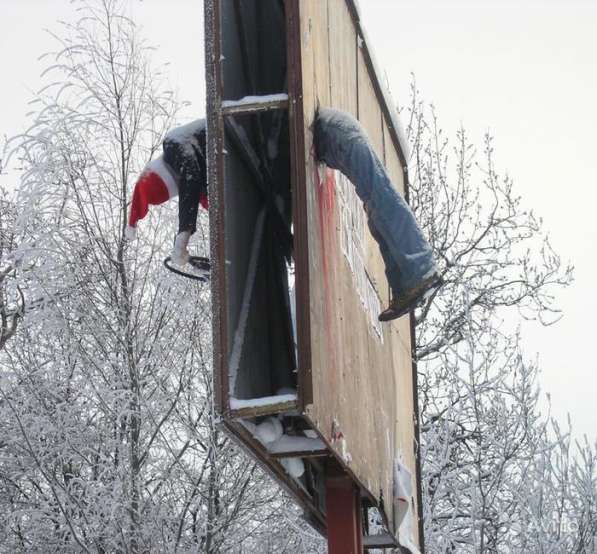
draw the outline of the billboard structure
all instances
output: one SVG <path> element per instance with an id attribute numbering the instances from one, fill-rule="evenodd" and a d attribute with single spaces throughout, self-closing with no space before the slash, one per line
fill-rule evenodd
<path id="1" fill-rule="evenodd" d="M 411 356 L 413 337 L 410 316 L 380 325 L 377 316 L 390 297 L 379 248 L 368 232 L 364 211 L 347 177 L 316 162 L 311 127 L 319 106 L 330 106 L 349 112 L 361 122 L 399 192 L 407 195 L 406 150 L 394 110 L 380 81 L 354 0 L 205 0 L 211 241 L 214 318 L 214 369 L 216 402 L 226 428 L 303 506 L 313 526 L 330 536 L 347 501 L 357 515 L 357 547 L 399 543 L 414 552 L 421 547 L 420 496 L 418 485 L 416 379 Z M 367 507 L 378 507 L 388 532 L 386 537 L 370 537 L 359 513 Z"/>

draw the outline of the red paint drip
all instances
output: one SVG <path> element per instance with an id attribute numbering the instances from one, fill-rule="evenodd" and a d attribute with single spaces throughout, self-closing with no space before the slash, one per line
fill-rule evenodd
<path id="1" fill-rule="evenodd" d="M 335 255 L 336 250 L 335 209 L 335 178 L 333 170 L 325 167 L 325 179 L 321 181 L 318 166 L 314 166 L 314 181 L 316 185 L 320 239 L 324 285 L 324 300 L 325 330 L 327 342 L 327 350 L 329 357 L 329 362 L 333 368 L 331 372 L 333 376 L 336 369 L 336 362 L 333 319 L 334 310 L 333 285 L 329 282 L 334 280 L 329 272 L 333 270 L 330 265 L 331 256 Z"/>

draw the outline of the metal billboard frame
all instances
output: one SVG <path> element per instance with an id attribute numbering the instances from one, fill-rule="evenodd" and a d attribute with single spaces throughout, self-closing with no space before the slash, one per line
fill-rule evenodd
<path id="1" fill-rule="evenodd" d="M 282 454 L 313 461 L 313 467 L 323 467 L 322 471 L 345 472 L 361 491 L 362 505 L 379 507 L 389 529 L 395 532 L 376 491 L 371 491 L 338 453 L 328 437 L 306 411 L 313 402 L 313 356 L 311 340 L 311 305 L 307 187 L 307 151 L 305 134 L 308 126 L 303 113 L 303 37 L 301 30 L 303 10 L 314 1 L 327 4 L 329 0 L 284 0 L 287 68 L 287 100 L 226 105 L 224 95 L 222 61 L 222 7 L 224 3 L 240 5 L 236 0 L 205 0 L 205 26 L 208 136 L 208 168 L 210 203 L 210 226 L 212 270 L 214 369 L 214 392 L 216 405 L 226 429 L 304 508 L 312 525 L 322 533 L 326 533 L 325 502 L 289 476 L 279 462 L 281 454 L 274 455 L 258 440 L 243 421 L 247 419 L 279 414 L 293 414 L 318 435 L 326 448 L 315 451 L 286 451 Z M 232 341 L 228 309 L 228 288 L 225 238 L 227 218 L 234 215 L 227 212 L 224 194 L 226 118 L 232 115 L 255 114 L 271 110 L 288 110 L 290 166 L 296 288 L 297 395 L 295 400 L 267 403 L 258 407 L 235 409 L 230 405 L 229 356 Z M 389 138 L 402 166 L 406 169 L 407 155 L 394 110 L 383 86 L 361 22 L 357 4 L 352 0 L 340 0 L 350 15 L 365 65 Z M 418 536 L 419 544 L 423 549 L 421 511 L 420 466 L 418 446 L 418 412 L 416 390 L 416 367 L 411 357 L 413 425 L 416 484 Z M 414 324 L 411 316 L 408 325 L 409 339 L 414 345 Z M 408 200 L 408 175 L 404 168 L 405 194 Z"/>

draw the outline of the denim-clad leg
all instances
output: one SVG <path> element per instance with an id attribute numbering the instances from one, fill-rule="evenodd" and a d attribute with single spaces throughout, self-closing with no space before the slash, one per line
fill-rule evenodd
<path id="1" fill-rule="evenodd" d="M 388 246 L 383 238 L 375 227 L 370 217 L 368 217 L 367 221 L 370 232 L 372 236 L 379 246 L 380 251 L 385 267 L 385 271 L 386 277 L 392 292 L 392 297 L 396 297 L 400 294 L 399 269 L 396 262 L 391 255 Z"/>
<path id="2" fill-rule="evenodd" d="M 376 156 L 363 129 L 358 121 L 349 114 L 332 108 L 320 108 L 315 124 L 315 142 L 318 158 L 334 169 L 338 169 L 348 177 L 355 187 L 356 193 L 364 204 L 373 226 L 377 231 L 379 237 L 374 237 L 380 246 L 386 267 L 389 283 L 394 293 L 407 290 L 417 285 L 424 279 L 437 272 L 430 247 L 423 235 L 410 208 L 400 194 L 395 190 L 383 165 Z M 399 267 L 399 275 L 395 278 L 394 265 Z M 396 263 L 389 264 L 390 259 Z"/>

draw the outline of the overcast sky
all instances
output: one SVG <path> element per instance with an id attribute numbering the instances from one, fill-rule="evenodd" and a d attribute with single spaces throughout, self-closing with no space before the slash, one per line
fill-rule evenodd
<path id="1" fill-rule="evenodd" d="M 597 436 L 597 363 L 593 348 L 597 302 L 594 287 L 597 265 L 597 232 L 594 213 L 597 205 L 596 175 L 597 81 L 597 0 L 360 0 L 363 20 L 380 66 L 386 71 L 395 100 L 407 100 L 411 70 L 416 74 L 419 88 L 426 99 L 434 102 L 445 132 L 454 133 L 461 122 L 478 145 L 487 129 L 494 135 L 499 170 L 507 170 L 527 207 L 542 216 L 556 250 L 575 265 L 576 282 L 559 296 L 565 317 L 551 328 L 524 327 L 525 351 L 530 356 L 539 355 L 542 389 L 551 394 L 553 412 L 562 420 L 569 411 L 577 434 L 586 433 L 593 441 Z M 26 125 L 27 101 L 38 87 L 42 65 L 36 58 L 53 46 L 44 28 L 56 29 L 55 20 L 73 18 L 73 6 L 66 0 L 0 0 L 0 47 L 3 79 L 0 89 L 0 135 L 14 135 Z M 134 0 L 131 13 L 157 49 L 156 59 L 171 62 L 171 76 L 182 97 L 192 101 L 189 118 L 204 114 L 202 2 L 198 0 Z"/>

